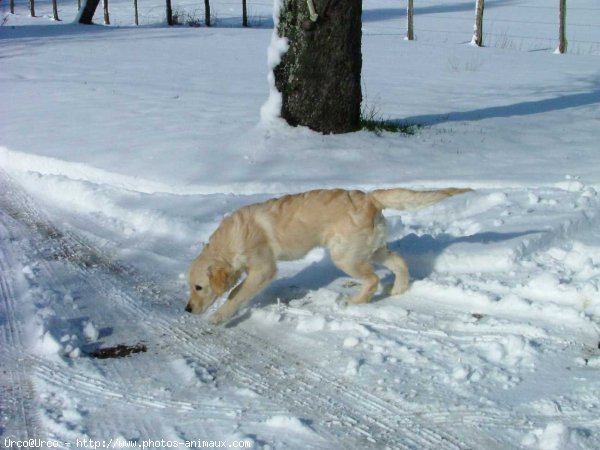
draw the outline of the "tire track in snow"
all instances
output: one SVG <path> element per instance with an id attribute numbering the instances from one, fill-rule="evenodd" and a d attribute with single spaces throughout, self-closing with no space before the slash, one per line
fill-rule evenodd
<path id="1" fill-rule="evenodd" d="M 15 281 L 18 264 L 10 250 L 11 245 L 0 245 L 0 301 L 0 354 L 3 362 L 0 374 L 0 409 L 3 413 L 0 417 L 0 434 L 19 440 L 42 436 L 39 433 L 40 427 L 31 407 L 34 391 L 30 380 L 24 376 L 26 362 L 22 356 L 25 352 L 25 347 L 22 339 L 23 333 L 22 325 L 17 318 L 16 307 L 17 290 Z M 9 218 L 0 209 L 0 240 L 15 242 L 15 238 L 10 229 Z"/>
<path id="2" fill-rule="evenodd" d="M 155 336 L 153 341 L 194 359 L 208 367 L 216 368 L 218 381 L 249 389 L 275 404 L 283 406 L 296 416 L 312 420 L 311 427 L 328 442 L 335 442 L 347 448 L 385 448 L 412 449 L 434 448 L 442 450 L 474 448 L 476 443 L 465 443 L 438 427 L 430 428 L 428 420 L 417 420 L 409 411 L 364 389 L 356 383 L 338 377 L 305 361 L 299 360 L 272 342 L 267 342 L 256 335 L 235 328 L 227 329 L 210 327 L 196 317 L 178 319 L 156 316 L 156 311 L 144 307 L 139 297 L 174 304 L 179 303 L 175 293 L 166 291 L 132 268 L 122 265 L 73 234 L 59 230 L 46 219 L 31 200 L 17 187 L 5 180 L 0 183 L 10 195 L 2 197 L 0 206 L 14 219 L 27 227 L 33 234 L 53 242 L 48 258 L 67 262 L 84 276 L 91 288 L 107 292 L 115 288 L 120 294 L 120 304 L 135 321 L 152 323 Z M 86 377 L 60 378 L 61 368 L 45 368 L 37 370 L 40 376 L 65 388 L 72 383 L 91 392 L 98 388 L 99 395 L 109 395 L 117 389 L 106 382 L 98 384 Z M 156 404 L 132 395 L 133 401 L 153 408 Z M 163 403 L 171 407 L 188 406 L 179 402 Z M 112 285 L 106 285 L 107 276 Z"/>
<path id="3" fill-rule="evenodd" d="M 92 280 L 98 281 L 90 272 L 97 269 L 111 276 L 124 269 L 105 255 L 58 229 L 39 211 L 33 201 L 4 174 L 0 170 L 0 214 L 23 229 L 19 234 L 26 236 L 26 256 L 23 261 L 35 263 L 35 279 L 27 288 L 42 291 L 70 291 L 65 283 L 85 284 Z M 14 379 L 24 373 L 31 374 L 25 385 L 30 387 L 28 403 L 23 405 L 24 414 L 32 415 L 36 408 L 41 412 L 43 426 L 37 424 L 35 433 L 30 432 L 31 427 L 26 424 L 16 424 L 12 436 L 37 437 L 44 436 L 38 431 L 46 428 L 48 437 L 74 440 L 81 431 L 69 424 L 62 434 L 57 420 L 64 416 L 63 408 L 75 415 L 95 398 L 114 401 L 120 397 L 118 387 L 110 388 L 101 384 L 101 380 L 91 380 L 80 367 L 70 366 L 27 353 L 22 345 L 13 345 L 16 355 L 12 355 L 11 360 L 22 361 L 21 366 L 26 364 L 28 369 L 16 368 Z M 139 395 L 133 395 L 121 402 L 127 405 L 161 408 L 174 407 L 175 402 L 169 403 L 148 401 Z M 105 378 L 117 386 L 120 379 L 119 373 L 111 367 L 103 367 Z M 101 282 L 96 284 L 95 296 L 109 298 L 111 284 L 104 289 Z M 107 417 L 101 427 L 107 431 L 119 424 L 119 418 Z M 67 399 L 67 404 L 54 411 L 55 406 L 47 403 L 54 398 Z M 22 389 L 24 383 L 17 378 L 11 384 L 10 390 Z M 44 333 L 48 324 L 42 319 Z M 0 252 L 4 251 L 9 246 L 0 246 Z M 41 390 L 36 396 L 33 386 Z M 90 394 L 82 402 L 82 394 Z M 66 270 L 70 279 L 64 281 Z M 44 280 L 52 280 L 52 284 L 44 283 Z M 0 277 L 3 284 L 6 277 Z M 3 273 L 9 273 L 1 267 Z M 65 397 L 65 391 L 71 394 Z"/>
<path id="4" fill-rule="evenodd" d="M 240 333 L 233 329 L 211 329 L 201 324 L 196 331 L 170 329 L 181 347 L 192 353 L 196 357 L 209 364 L 217 362 L 222 379 L 233 379 L 275 403 L 285 405 L 299 417 L 314 420 L 316 415 L 319 422 L 313 425 L 319 433 L 327 435 L 327 430 L 332 431 L 336 442 L 347 440 L 348 448 L 381 447 L 415 449 L 430 448 L 449 449 L 472 448 L 453 437 L 431 429 L 419 421 L 415 421 L 409 412 L 388 401 L 382 399 L 351 382 L 339 379 L 322 368 L 316 368 L 255 335 L 248 339 L 246 332 Z"/>
<path id="5" fill-rule="evenodd" d="M 155 409 L 166 409 L 168 408 L 179 411 L 193 411 L 196 405 L 188 401 L 180 400 L 173 400 L 169 398 L 148 397 L 147 392 L 142 391 L 140 392 L 129 390 L 123 394 L 123 383 L 118 379 L 98 378 L 90 376 L 86 374 L 70 371 L 67 375 L 61 367 L 40 359 L 36 359 L 36 374 L 41 378 L 47 382 L 64 388 L 69 391 L 77 392 L 91 398 L 98 397 L 107 398 L 111 400 L 121 402 L 129 405 Z"/>

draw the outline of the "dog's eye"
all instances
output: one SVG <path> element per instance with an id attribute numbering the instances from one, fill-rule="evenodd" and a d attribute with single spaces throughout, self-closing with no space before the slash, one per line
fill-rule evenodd
<path id="1" fill-rule="evenodd" d="M 196 291 L 200 291 L 202 290 L 202 286 L 198 285 L 195 285 L 195 289 Z"/>

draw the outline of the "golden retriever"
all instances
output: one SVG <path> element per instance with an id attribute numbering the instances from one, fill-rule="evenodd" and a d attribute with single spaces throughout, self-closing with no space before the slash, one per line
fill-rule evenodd
<path id="1" fill-rule="evenodd" d="M 243 274 L 248 275 L 230 293 L 227 300 L 208 320 L 213 324 L 220 324 L 228 320 L 271 282 L 277 274 L 277 260 L 293 260 L 301 258 L 316 246 L 326 248 L 336 266 L 346 273 L 362 281 L 362 289 L 348 301 L 355 304 L 368 302 L 377 289 L 379 279 L 372 267 L 373 263 L 384 265 L 396 275 L 391 294 L 398 295 L 405 292 L 409 285 L 409 275 L 405 261 L 386 247 L 386 223 L 381 211 L 386 208 L 401 210 L 430 205 L 451 196 L 467 192 L 472 189 L 452 188 L 428 191 L 419 191 L 397 188 L 376 190 L 367 193 L 356 190 L 316 190 L 269 200 L 265 202 L 242 207 L 224 219 L 200 254 L 192 263 L 188 279 L 190 295 L 186 311 L 193 313 L 203 313 L 218 298 L 235 286 Z"/>

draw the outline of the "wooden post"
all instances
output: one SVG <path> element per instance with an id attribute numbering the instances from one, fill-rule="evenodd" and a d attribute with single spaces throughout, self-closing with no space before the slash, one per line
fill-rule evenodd
<path id="1" fill-rule="evenodd" d="M 14 0 L 10 0 L 9 3 L 9 8 L 10 8 L 9 10 L 11 14 L 14 14 Z"/>
<path id="2" fill-rule="evenodd" d="M 483 24 L 484 4 L 484 0 L 476 0 L 476 19 L 474 29 L 474 34 L 471 43 L 478 47 L 483 47 Z"/>
<path id="3" fill-rule="evenodd" d="M 137 26 L 139 25 L 138 10 L 138 0 L 134 0 L 134 7 L 135 21 L 135 25 Z"/>
<path id="4" fill-rule="evenodd" d="M 171 0 L 166 0 L 166 13 L 167 23 L 169 26 L 173 26 L 173 14 Z"/>
<path id="5" fill-rule="evenodd" d="M 56 21 L 60 21 L 58 14 L 57 0 L 52 0 L 53 14 L 53 19 Z"/>
<path id="6" fill-rule="evenodd" d="M 567 48 L 568 44 L 566 37 L 566 0 L 560 0 L 560 16 L 559 21 L 560 19 L 559 32 L 559 42 L 558 53 L 563 54 L 567 52 Z"/>
<path id="7" fill-rule="evenodd" d="M 406 39 L 411 41 L 414 40 L 413 14 L 414 12 L 413 4 L 413 0 L 408 0 L 407 11 L 407 34 Z"/>
<path id="8" fill-rule="evenodd" d="M 30 15 L 31 17 L 35 17 L 35 7 L 34 0 L 29 0 L 30 11 Z"/>
<path id="9" fill-rule="evenodd" d="M 210 0 L 204 0 L 205 6 L 205 25 L 208 27 L 212 26 L 211 25 L 211 15 Z"/>
<path id="10" fill-rule="evenodd" d="M 247 0 L 242 0 L 242 6 L 243 20 L 243 24 L 242 22 L 243 27 L 248 27 L 248 23 L 247 6 Z"/>
<path id="11" fill-rule="evenodd" d="M 108 1 L 110 0 L 103 0 L 104 19 L 104 24 L 106 25 L 110 25 L 109 11 L 108 6 Z"/>

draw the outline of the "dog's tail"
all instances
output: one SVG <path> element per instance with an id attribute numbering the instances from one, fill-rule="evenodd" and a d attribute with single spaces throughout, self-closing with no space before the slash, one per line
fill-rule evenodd
<path id="1" fill-rule="evenodd" d="M 416 191 L 408 189 L 398 188 L 392 189 L 383 189 L 371 191 L 368 195 L 374 200 L 377 206 L 381 209 L 389 208 L 399 210 L 412 209 L 430 205 L 438 202 L 448 197 L 472 191 L 472 189 L 466 188 L 448 188 L 439 190 L 423 191 Z"/>

